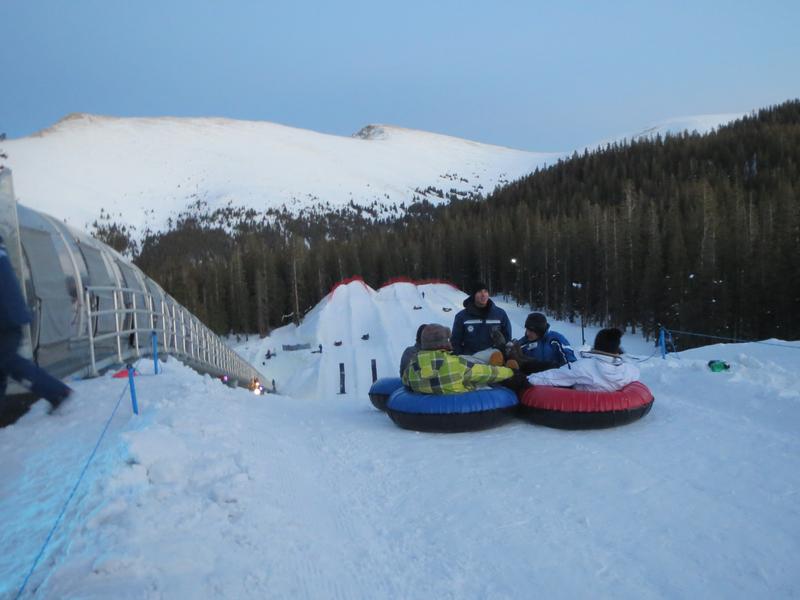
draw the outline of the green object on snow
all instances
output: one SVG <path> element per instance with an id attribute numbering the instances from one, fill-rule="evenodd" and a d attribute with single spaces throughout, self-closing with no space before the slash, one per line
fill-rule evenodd
<path id="1" fill-rule="evenodd" d="M 720 360 L 712 360 L 708 362 L 709 369 L 713 372 L 721 372 L 726 371 L 730 369 L 730 364 L 724 361 Z"/>

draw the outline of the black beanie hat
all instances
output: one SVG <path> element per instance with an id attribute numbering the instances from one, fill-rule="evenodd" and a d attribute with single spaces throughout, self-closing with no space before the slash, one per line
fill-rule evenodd
<path id="1" fill-rule="evenodd" d="M 540 337 L 544 336 L 550 327 L 544 314 L 539 312 L 535 312 L 529 314 L 525 322 L 525 328 L 535 332 Z"/>
<path id="2" fill-rule="evenodd" d="M 599 331 L 596 336 L 594 343 L 594 349 L 598 351 L 613 354 L 621 354 L 621 342 L 622 332 L 616 328 L 607 328 Z"/>
<path id="3" fill-rule="evenodd" d="M 468 291 L 471 297 L 475 298 L 474 297 L 478 292 L 485 289 L 488 291 L 488 287 L 485 283 L 481 282 L 474 282 L 470 287 Z"/>

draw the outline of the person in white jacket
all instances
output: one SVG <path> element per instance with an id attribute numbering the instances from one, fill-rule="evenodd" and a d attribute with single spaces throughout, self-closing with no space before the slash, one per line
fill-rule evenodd
<path id="1" fill-rule="evenodd" d="M 597 332 L 592 351 L 581 352 L 579 360 L 565 365 L 559 368 L 532 374 L 528 378 L 529 384 L 562 387 L 573 387 L 578 390 L 605 391 L 617 391 L 630 383 L 639 379 L 640 373 L 638 367 L 630 363 L 623 361 L 621 343 L 622 332 L 614 327 Z"/>

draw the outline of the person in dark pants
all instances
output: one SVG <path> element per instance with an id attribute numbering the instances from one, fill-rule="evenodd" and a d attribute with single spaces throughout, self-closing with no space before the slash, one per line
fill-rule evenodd
<path id="1" fill-rule="evenodd" d="M 0 401 L 4 400 L 8 376 L 26 386 L 35 396 L 45 398 L 55 410 L 73 391 L 62 382 L 50 375 L 31 361 L 19 355 L 18 350 L 22 337 L 22 327 L 32 321 L 2 238 L 0 236 Z"/>

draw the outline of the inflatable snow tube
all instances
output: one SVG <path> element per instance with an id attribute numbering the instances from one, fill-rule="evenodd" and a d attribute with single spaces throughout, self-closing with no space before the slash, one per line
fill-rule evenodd
<path id="1" fill-rule="evenodd" d="M 514 391 L 501 387 L 484 389 L 458 394 L 437 395 L 416 393 L 404 386 L 392 393 L 387 403 L 386 410 L 392 420 L 401 428 L 427 432 L 454 432 L 477 431 L 497 426 L 513 418 L 518 402 Z"/>
<path id="2" fill-rule="evenodd" d="M 403 387 L 401 378 L 397 377 L 389 377 L 376 380 L 372 385 L 369 391 L 369 397 L 373 405 L 378 409 L 382 411 L 386 411 L 386 405 L 390 395 L 399 388 Z"/>
<path id="3" fill-rule="evenodd" d="M 644 416 L 651 410 L 654 398 L 650 390 L 641 382 L 634 382 L 615 392 L 588 391 L 546 386 L 534 386 L 525 390 L 521 395 L 518 414 L 522 418 L 537 424 L 563 429 L 589 429 L 604 428 L 627 424 Z"/>

